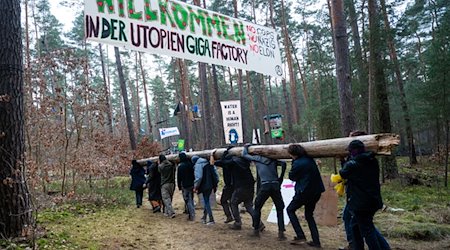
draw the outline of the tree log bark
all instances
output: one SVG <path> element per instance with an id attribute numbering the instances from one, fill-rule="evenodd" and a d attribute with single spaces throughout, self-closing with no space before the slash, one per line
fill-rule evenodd
<path id="1" fill-rule="evenodd" d="M 348 154 L 347 147 L 352 140 L 361 140 L 365 145 L 367 151 L 372 151 L 379 155 L 391 155 L 392 150 L 400 143 L 400 139 L 399 135 L 387 133 L 385 134 L 376 134 L 353 137 L 348 137 L 299 143 L 298 144 L 304 147 L 307 152 L 311 157 L 318 158 L 330 157 L 347 156 Z M 290 144 L 280 144 L 276 145 L 254 145 L 249 148 L 249 154 L 257 154 L 276 159 L 289 159 L 290 157 L 287 151 Z M 199 151 L 185 153 L 189 156 L 198 155 L 198 156 L 208 158 L 214 150 L 214 149 Z M 229 150 L 230 154 L 238 156 L 242 154 L 243 147 L 235 147 Z M 224 148 L 217 148 L 214 154 L 214 159 L 219 159 L 226 149 Z M 150 158 L 138 160 L 139 163 L 143 165 L 148 161 L 157 161 L 159 157 L 152 157 Z M 165 157 L 171 161 L 178 161 L 178 154 L 172 154 Z"/>

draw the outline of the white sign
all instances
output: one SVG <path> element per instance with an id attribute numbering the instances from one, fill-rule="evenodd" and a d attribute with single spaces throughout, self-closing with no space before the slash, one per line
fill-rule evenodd
<path id="1" fill-rule="evenodd" d="M 180 133 L 177 127 L 172 127 L 168 128 L 160 128 L 159 130 L 161 139 L 163 139 L 167 137 L 178 135 L 180 135 Z"/>
<path id="2" fill-rule="evenodd" d="M 290 221 L 287 212 L 287 206 L 289 205 L 293 198 L 295 194 L 295 182 L 288 179 L 284 179 L 282 184 L 281 187 L 281 192 L 283 200 L 285 207 L 283 211 L 284 221 L 284 225 L 288 225 Z M 267 221 L 271 223 L 277 223 L 277 217 L 275 205 L 273 205 L 270 213 L 268 217 Z"/>
<path id="3" fill-rule="evenodd" d="M 253 130 L 252 137 L 252 144 L 261 144 L 261 140 L 260 129 L 253 129 L 252 132 Z M 256 134 L 255 132 L 256 130 Z"/>
<path id="4" fill-rule="evenodd" d="M 240 100 L 234 100 L 230 101 L 220 101 L 221 105 L 223 121 L 225 140 L 226 144 L 232 144 L 243 143 L 243 133 L 242 124 L 241 109 Z"/>
<path id="5" fill-rule="evenodd" d="M 138 51 L 164 55 L 253 71 L 279 78 L 284 76 L 276 31 L 274 29 L 241 20 L 174 0 L 85 0 L 85 36 L 87 40 L 108 44 Z"/>

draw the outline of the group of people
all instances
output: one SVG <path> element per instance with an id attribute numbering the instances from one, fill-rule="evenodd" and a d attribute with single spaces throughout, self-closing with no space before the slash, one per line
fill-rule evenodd
<path id="1" fill-rule="evenodd" d="M 225 223 L 233 223 L 229 226 L 231 230 L 241 230 L 242 224 L 239 204 L 243 203 L 246 210 L 252 219 L 252 231 L 250 236 L 258 238 L 265 227 L 261 220 L 261 210 L 268 198 L 272 198 L 276 208 L 278 222 L 278 240 L 286 240 L 283 212 L 285 206 L 281 193 L 281 186 L 286 170 L 286 162 L 259 155 L 249 154 L 248 150 L 251 145 L 246 144 L 241 155 L 237 156 L 230 153 L 232 146 L 228 148 L 216 162 L 212 156 L 210 160 L 195 155 L 190 158 L 183 152 L 179 154 L 179 163 L 177 167 L 163 155 L 159 155 L 159 161 L 154 163 L 148 162 L 146 172 L 134 159 L 130 173 L 132 177 L 131 189 L 136 191 L 136 204 L 138 208 L 142 205 L 143 189 L 149 187 L 149 199 L 153 208 L 153 212 L 161 212 L 173 219 L 175 215 L 172 204 L 173 195 L 176 185 L 182 193 L 188 220 L 195 221 L 194 193 L 203 194 L 203 215 L 201 219 L 202 223 L 209 225 L 215 224 L 209 196 L 217 190 L 219 176 L 216 167 L 222 168 L 224 184 L 220 201 L 225 215 Z M 364 249 L 364 240 L 370 249 L 390 249 L 389 245 L 373 224 L 373 217 L 375 213 L 382 205 L 380 191 L 378 162 L 372 152 L 366 152 L 364 145 L 361 141 L 355 140 L 348 145 L 349 155 L 345 161 L 339 175 L 346 180 L 347 203 L 344 211 L 344 222 L 350 249 Z M 288 174 L 289 179 L 295 182 L 295 195 L 287 207 L 287 213 L 295 233 L 295 238 L 290 243 L 294 245 L 307 244 L 313 247 L 321 247 L 319 232 L 313 215 L 317 203 L 325 190 L 319 170 L 314 159 L 310 157 L 302 146 L 297 144 L 291 144 L 288 148 L 288 152 L 292 159 L 292 167 Z M 304 205 L 304 215 L 311 233 L 312 241 L 306 241 L 306 237 L 295 212 Z M 256 198 L 255 196 L 255 179 L 250 168 L 252 161 L 256 168 Z"/>

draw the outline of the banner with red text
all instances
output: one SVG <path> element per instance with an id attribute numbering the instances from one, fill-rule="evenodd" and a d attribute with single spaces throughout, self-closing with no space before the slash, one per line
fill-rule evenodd
<path id="1" fill-rule="evenodd" d="M 139 51 L 169 56 L 252 71 L 279 78 L 284 76 L 276 30 L 244 21 L 174 0 L 85 0 L 85 36 L 88 40 Z"/>

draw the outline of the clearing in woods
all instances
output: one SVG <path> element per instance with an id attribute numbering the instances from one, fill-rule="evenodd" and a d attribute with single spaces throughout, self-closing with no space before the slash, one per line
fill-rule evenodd
<path id="1" fill-rule="evenodd" d="M 140 208 L 130 205 L 113 208 L 102 208 L 89 211 L 74 216 L 63 213 L 58 216 L 53 211 L 52 218 L 42 222 L 49 235 L 38 240 L 40 248 L 79 249 L 221 249 L 314 249 L 306 245 L 302 246 L 293 246 L 288 243 L 295 236 L 291 224 L 286 227 L 287 241 L 277 241 L 277 225 L 265 222 L 266 230 L 261 234 L 261 238 L 257 239 L 250 237 L 251 229 L 251 222 L 249 214 L 243 214 L 243 228 L 239 231 L 230 230 L 227 224 L 223 224 L 224 216 L 220 204 L 213 210 L 216 224 L 209 226 L 201 224 L 200 220 L 202 209 L 196 209 L 197 220 L 193 222 L 187 221 L 184 213 L 184 204 L 180 193 L 177 189 L 174 196 L 174 205 L 177 216 L 173 219 L 167 218 L 162 213 L 153 214 L 147 200 L 144 206 Z M 449 249 L 450 241 L 448 237 L 438 241 L 418 241 L 407 239 L 386 237 L 394 249 Z M 340 218 L 337 225 L 333 227 L 319 226 L 319 230 L 323 249 L 335 249 L 345 245 L 344 230 Z M 378 212 L 376 216 L 376 225 L 382 229 L 393 225 L 386 225 L 384 218 L 391 216 L 386 212 Z M 309 240 L 309 230 L 302 215 L 303 210 L 297 213 L 300 217 L 302 226 Z M 263 209 L 263 219 L 266 219 L 272 206 L 270 198 Z M 130 197 L 135 195 L 131 192 L 127 192 Z"/>

